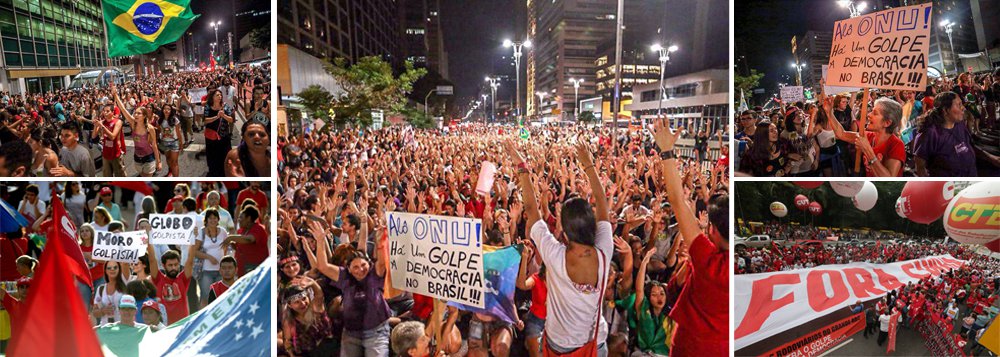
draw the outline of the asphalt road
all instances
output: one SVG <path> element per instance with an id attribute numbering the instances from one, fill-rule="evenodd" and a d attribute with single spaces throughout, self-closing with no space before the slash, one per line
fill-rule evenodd
<path id="1" fill-rule="evenodd" d="M 207 161 L 204 154 L 195 156 L 200 152 L 204 151 L 205 147 L 204 131 L 193 134 L 194 142 L 186 148 L 183 148 L 178 160 L 179 171 L 180 177 L 207 177 L 208 169 Z M 134 162 L 134 146 L 130 131 L 126 128 L 125 141 L 127 149 L 123 156 L 125 160 L 125 170 L 128 177 L 138 177 L 138 171 Z M 166 156 L 161 152 L 162 170 L 158 171 L 154 176 L 161 177 L 165 177 L 168 173 L 168 166 L 166 160 Z M 96 158 L 101 155 L 99 148 L 96 144 L 91 147 L 91 156 Z M 240 136 L 234 132 L 232 136 L 232 147 L 236 147 L 240 142 Z M 97 169 L 97 177 L 103 177 L 102 172 L 100 168 Z"/>

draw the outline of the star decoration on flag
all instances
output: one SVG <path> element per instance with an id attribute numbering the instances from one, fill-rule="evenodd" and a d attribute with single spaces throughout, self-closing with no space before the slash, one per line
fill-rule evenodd
<path id="1" fill-rule="evenodd" d="M 250 313 L 253 314 L 255 313 L 258 308 L 259 310 L 259 306 L 255 301 L 254 303 L 250 305 Z"/>
<path id="2" fill-rule="evenodd" d="M 242 339 L 243 335 L 243 333 L 241 332 L 237 332 L 235 335 L 235 339 L 238 341 Z"/>
<path id="3" fill-rule="evenodd" d="M 241 320 L 237 320 L 236 325 L 237 328 L 239 328 L 243 326 L 243 321 Z"/>
<path id="4" fill-rule="evenodd" d="M 254 325 L 251 335 L 255 340 L 257 336 L 263 332 L 262 325 L 263 324 L 259 324 L 255 326 Z"/>

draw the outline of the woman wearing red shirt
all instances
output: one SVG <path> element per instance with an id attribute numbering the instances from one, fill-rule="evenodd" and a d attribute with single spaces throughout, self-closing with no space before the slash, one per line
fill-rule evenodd
<path id="1" fill-rule="evenodd" d="M 547 289 L 545 279 L 545 266 L 543 265 L 538 272 L 530 276 L 526 276 L 529 263 L 534 257 L 533 250 L 530 245 L 525 245 L 522 256 L 520 268 L 516 282 L 516 287 L 521 290 L 531 291 L 531 304 L 528 315 L 524 321 L 526 338 L 525 339 L 525 345 L 531 357 L 537 357 L 541 354 L 540 345 L 540 338 L 544 329 L 545 320 L 547 314 L 546 307 Z"/>
<path id="2" fill-rule="evenodd" d="M 93 120 L 94 128 L 91 135 L 92 139 L 101 136 L 103 164 L 102 173 L 104 177 L 126 177 L 124 163 L 122 159 L 126 149 L 123 131 L 123 124 L 121 120 L 116 117 L 113 104 L 107 104 L 103 106 L 101 113 L 101 120 Z"/>
<path id="3" fill-rule="evenodd" d="M 902 114 L 902 106 L 891 98 L 883 97 L 875 101 L 872 109 L 867 116 L 866 132 L 863 138 L 856 132 L 846 132 L 839 123 L 833 123 L 834 130 L 838 137 L 845 135 L 853 137 L 856 148 L 863 153 L 867 176 L 872 177 L 901 177 L 904 163 L 906 159 L 905 145 L 897 135 Z M 832 106 L 824 102 L 824 107 L 832 113 Z"/>

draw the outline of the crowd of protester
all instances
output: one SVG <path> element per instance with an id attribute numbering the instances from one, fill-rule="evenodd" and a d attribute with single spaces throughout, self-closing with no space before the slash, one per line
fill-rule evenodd
<path id="1" fill-rule="evenodd" d="M 147 325 L 155 331 L 173 323 L 204 307 L 223 294 L 237 279 L 263 262 L 269 254 L 268 193 L 261 189 L 260 182 L 223 184 L 211 182 L 173 183 L 163 182 L 149 183 L 152 195 L 98 183 L 68 181 L 0 186 L 0 199 L 11 204 L 30 224 L 0 234 L 0 278 L 12 291 L 0 290 L 4 311 L 11 319 L 0 319 L 6 325 L 19 311 L 32 280 L 34 267 L 42 259 L 51 219 L 53 194 L 61 200 L 70 220 L 76 227 L 77 241 L 90 270 L 91 286 L 78 281 L 79 292 L 95 327 L 110 324 Z M 199 223 L 193 231 L 195 244 L 190 246 L 150 244 L 135 264 L 106 261 L 92 257 L 97 232 L 128 232 L 140 230 L 150 231 L 150 214 L 167 213 L 198 216 Z M 8 332 L 11 326 L 0 326 Z M 0 347 L 7 346 L 4 338 Z"/>
<path id="2" fill-rule="evenodd" d="M 864 312 L 866 320 L 865 338 L 877 335 L 876 345 L 883 346 L 888 336 L 890 319 L 897 314 L 900 327 L 918 332 L 924 339 L 926 348 L 936 354 L 992 355 L 977 342 L 1000 309 L 997 303 L 1000 296 L 1000 259 L 993 256 L 979 254 L 969 246 L 939 241 L 934 243 L 913 240 L 906 242 L 877 242 L 873 244 L 844 243 L 840 244 L 791 244 L 760 247 L 741 247 L 735 251 L 734 270 L 736 274 L 752 274 L 794 270 L 832 264 L 845 264 L 853 262 L 865 262 L 879 264 L 918 259 L 929 256 L 949 254 L 968 263 L 959 268 L 950 270 L 937 277 L 926 277 L 917 282 L 912 282 L 892 291 L 873 302 L 853 304 L 849 308 L 854 312 Z"/>
<path id="3" fill-rule="evenodd" d="M 284 356 L 425 356 L 435 351 L 451 356 L 540 356 L 543 348 L 558 352 L 595 350 L 599 356 L 719 355 L 728 353 L 728 164 L 703 169 L 697 160 L 675 158 L 674 146 L 679 136 L 659 121 L 647 136 L 625 135 L 623 140 L 612 139 L 610 129 L 574 127 L 532 128 L 529 140 L 519 138 L 517 127 L 466 125 L 442 131 L 392 127 L 376 131 L 340 130 L 279 139 L 280 199 L 278 217 L 278 354 Z M 433 298 L 399 290 L 387 278 L 386 215 L 392 210 L 482 219 L 484 243 L 495 247 L 521 245 L 521 263 L 516 285 L 517 322 L 510 323 L 488 313 L 471 313 L 451 307 L 436 321 Z M 483 160 L 498 165 L 493 186 L 485 196 L 474 191 Z"/>
<path id="4" fill-rule="evenodd" d="M 998 117 L 1000 98 L 1000 69 L 991 73 L 979 74 L 963 73 L 954 78 L 946 77 L 937 79 L 922 92 L 898 90 L 877 90 L 870 92 L 866 118 L 860 118 L 863 98 L 862 92 L 827 96 L 821 92 L 814 102 L 781 103 L 780 107 L 769 110 L 757 109 L 740 112 L 737 124 L 737 171 L 747 175 L 770 177 L 795 176 L 848 176 L 889 177 L 912 176 L 949 177 L 1000 176 L 1000 123 Z"/>
<path id="5" fill-rule="evenodd" d="M 14 94 L 0 91 L 0 177 L 102 177 L 153 176 L 261 177 L 270 175 L 270 65 L 241 65 L 234 68 L 211 71 L 185 72 L 126 80 L 110 78 L 107 85 L 88 84 L 81 87 L 37 93 Z M 197 136 L 204 140 L 205 152 L 188 154 L 187 150 Z M 188 169 L 196 174 L 181 175 L 181 166 Z"/>

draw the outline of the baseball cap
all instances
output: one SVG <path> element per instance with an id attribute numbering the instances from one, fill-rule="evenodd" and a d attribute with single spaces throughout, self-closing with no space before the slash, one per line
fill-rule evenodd
<path id="1" fill-rule="evenodd" d="M 137 308 L 136 303 L 134 296 L 130 295 L 123 295 L 120 300 L 119 307 L 120 308 L 128 308 L 135 309 Z"/>
<path id="2" fill-rule="evenodd" d="M 151 300 L 148 300 L 142 304 L 142 309 L 150 308 L 157 312 L 159 315 L 160 311 L 158 305 L 158 304 L 155 300 L 149 299 Z"/>
<path id="3" fill-rule="evenodd" d="M 112 193 L 112 191 L 110 187 L 102 187 L 100 191 L 100 195 L 111 195 Z"/>

